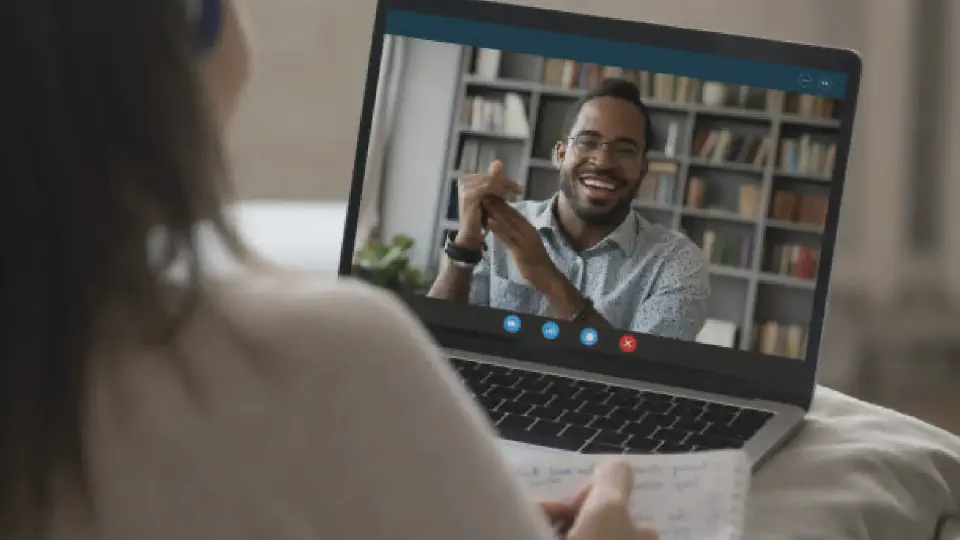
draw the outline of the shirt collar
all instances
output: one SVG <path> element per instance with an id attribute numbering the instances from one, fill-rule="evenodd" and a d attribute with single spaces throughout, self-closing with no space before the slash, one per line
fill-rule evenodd
<path id="1" fill-rule="evenodd" d="M 629 255 L 633 252 L 639 240 L 640 231 L 648 224 L 632 207 L 630 212 L 620 225 L 604 238 L 596 247 L 601 247 L 608 242 L 613 244 Z M 554 208 L 559 194 L 556 194 L 549 200 L 539 205 L 530 221 L 538 231 L 554 231 L 558 229 Z"/>

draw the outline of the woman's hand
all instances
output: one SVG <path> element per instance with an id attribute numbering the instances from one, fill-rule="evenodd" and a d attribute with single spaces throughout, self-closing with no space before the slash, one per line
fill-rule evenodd
<path id="1" fill-rule="evenodd" d="M 551 524 L 557 528 L 566 531 L 565 537 L 569 540 L 658 540 L 658 534 L 635 523 L 629 514 L 629 499 L 633 489 L 633 472 L 629 465 L 621 461 L 611 461 L 599 467 L 590 483 L 569 502 L 545 502 L 540 505 Z"/>

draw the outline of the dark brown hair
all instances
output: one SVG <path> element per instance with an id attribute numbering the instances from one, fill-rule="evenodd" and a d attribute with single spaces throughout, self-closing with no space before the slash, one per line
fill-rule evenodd
<path id="1" fill-rule="evenodd" d="M 220 211 L 226 185 L 225 170 L 218 136 L 199 76 L 196 41 L 181 0 L 14 0 L 5 3 L 0 22 L 0 62 L 5 78 L 0 87 L 0 413 L 0 536 L 8 538 L 40 525 L 49 506 L 52 482 L 64 479 L 82 488 L 87 484 L 83 430 L 88 372 L 99 319 L 110 305 L 137 315 L 129 320 L 154 337 L 160 329 L 174 330 L 190 309 L 190 298 L 172 308 L 160 298 L 163 266 L 148 262 L 147 237 L 153 231 L 164 230 L 168 246 L 166 264 L 177 258 L 187 262 L 196 292 L 200 268 L 195 238 L 196 224 L 206 220 L 238 254 L 240 247 Z"/>
<path id="2" fill-rule="evenodd" d="M 634 83 L 624 79 L 616 78 L 610 78 L 602 80 L 599 85 L 589 91 L 574 103 L 568 111 L 564 123 L 563 133 L 568 134 L 575 124 L 581 110 L 585 104 L 596 99 L 607 97 L 617 98 L 628 102 L 636 106 L 644 120 L 644 143 L 643 152 L 645 153 L 655 146 L 655 133 L 651 122 L 651 118 L 648 108 L 642 100 L 640 90 Z"/>

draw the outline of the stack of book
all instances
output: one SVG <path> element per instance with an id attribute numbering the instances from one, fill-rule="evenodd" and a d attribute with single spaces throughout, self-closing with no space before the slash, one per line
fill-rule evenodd
<path id="1" fill-rule="evenodd" d="M 695 134 L 692 149 L 693 156 L 715 163 L 735 163 L 746 164 L 758 167 L 763 167 L 772 152 L 772 142 L 769 136 L 762 137 L 745 135 L 738 135 L 727 129 L 715 129 L 711 130 L 701 130 Z"/>
<path id="2" fill-rule="evenodd" d="M 463 173 L 472 173 L 485 171 L 494 160 L 498 159 L 498 152 L 496 147 L 492 144 L 484 144 L 480 141 L 475 139 L 468 139 L 463 142 L 459 161 L 457 167 L 457 171 Z"/>
<path id="3" fill-rule="evenodd" d="M 785 244 L 770 245 L 767 264 L 767 271 L 777 274 L 803 279 L 811 280 L 815 278 L 818 264 L 819 250 L 807 245 Z"/>
<path id="4" fill-rule="evenodd" d="M 752 251 L 752 237 L 743 235 L 719 233 L 709 229 L 704 232 L 700 247 L 705 257 L 711 264 L 732 267 L 745 268 L 750 267 Z"/>
<path id="5" fill-rule="evenodd" d="M 787 93 L 783 95 L 784 101 L 782 111 L 783 113 L 801 116 L 810 118 L 827 119 L 834 119 L 836 112 L 836 104 L 835 100 L 826 97 L 807 94 L 795 93 Z"/>
<path id="6" fill-rule="evenodd" d="M 761 190 L 759 186 L 747 184 L 738 187 L 739 195 L 736 209 L 731 209 L 710 203 L 710 194 L 705 181 L 699 177 L 691 177 L 688 182 L 685 206 L 691 210 L 711 209 L 734 213 L 746 218 L 756 218 L 760 213 Z"/>
<path id="7" fill-rule="evenodd" d="M 704 83 L 721 86 L 723 99 L 717 106 L 767 111 L 771 113 L 784 113 L 816 118 L 832 118 L 834 113 L 834 101 L 828 98 L 803 94 L 789 94 L 782 91 L 705 81 L 677 75 L 586 63 L 563 59 L 545 59 L 541 82 L 546 85 L 564 89 L 577 89 L 588 90 L 596 87 L 605 78 L 620 78 L 628 80 L 637 85 L 643 98 L 676 103 L 703 103 L 702 95 Z"/>
<path id="8" fill-rule="evenodd" d="M 800 359 L 805 358 L 806 329 L 800 325 L 779 323 L 774 321 L 768 321 L 760 323 L 756 323 L 754 328 L 755 350 L 760 353 Z"/>
<path id="9" fill-rule="evenodd" d="M 803 135 L 796 138 L 782 138 L 780 143 L 779 170 L 786 173 L 804 174 L 828 178 L 832 176 L 835 163 L 837 147 L 835 143 L 814 142 L 809 135 Z"/>
<path id="10" fill-rule="evenodd" d="M 774 193 L 770 217 L 775 220 L 805 224 L 823 228 L 825 226 L 829 200 L 827 196 L 822 195 L 800 194 L 787 190 L 780 190 Z"/>
<path id="11" fill-rule="evenodd" d="M 501 99 L 479 96 L 467 96 L 463 101 L 460 117 L 461 125 L 471 130 L 521 137 L 528 137 L 530 132 L 525 105 L 519 94 L 510 92 L 503 95 Z"/>
<path id="12" fill-rule="evenodd" d="M 677 163 L 661 162 L 651 162 L 647 175 L 641 184 L 636 197 L 641 203 L 665 206 L 674 204 L 674 197 L 678 168 Z"/>

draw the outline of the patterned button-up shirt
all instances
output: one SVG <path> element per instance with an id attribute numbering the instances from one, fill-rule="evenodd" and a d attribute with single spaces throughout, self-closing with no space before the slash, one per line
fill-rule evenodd
<path id="1" fill-rule="evenodd" d="M 553 210 L 554 198 L 546 201 L 525 201 L 512 205 L 536 227 L 551 259 L 578 291 L 593 302 L 595 310 L 616 327 L 637 332 L 689 340 L 695 339 L 706 319 L 706 302 L 710 293 L 708 267 L 700 249 L 683 234 L 649 222 L 634 211 L 611 233 L 595 246 L 579 252 L 572 248 L 558 228 Z M 556 316 L 546 298 L 526 282 L 504 246 L 491 234 L 484 260 L 475 268 L 470 295 L 470 303 L 522 313 L 551 317 Z"/>

